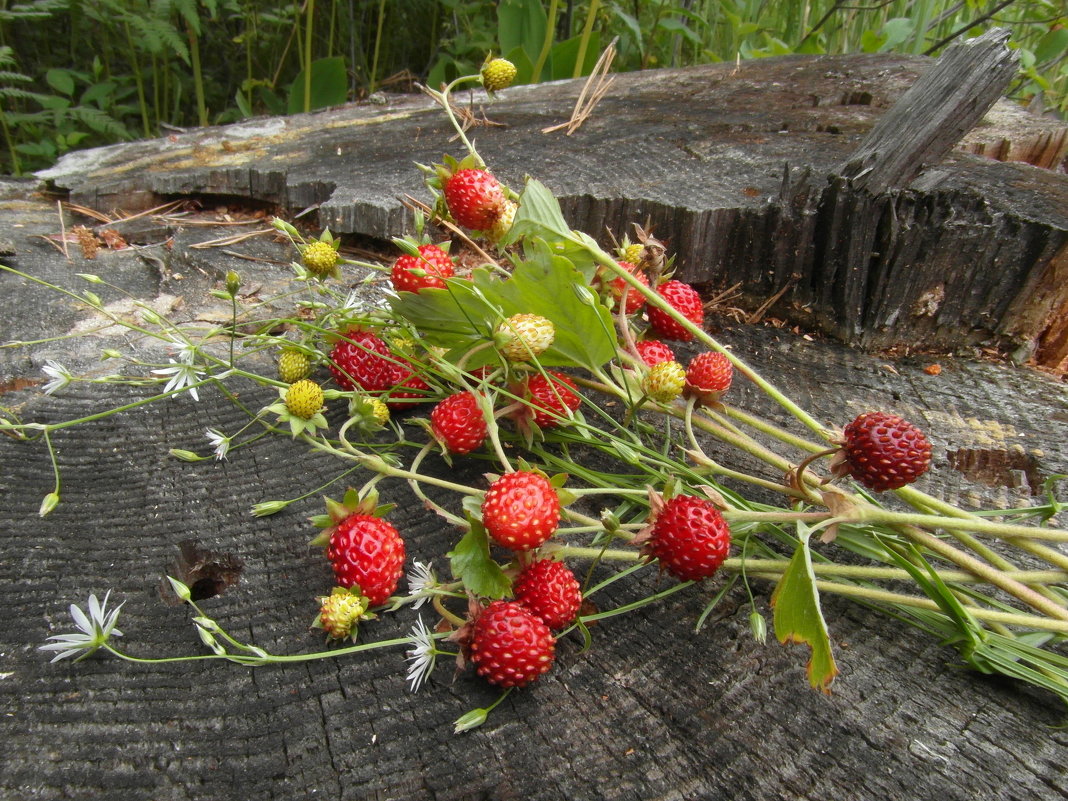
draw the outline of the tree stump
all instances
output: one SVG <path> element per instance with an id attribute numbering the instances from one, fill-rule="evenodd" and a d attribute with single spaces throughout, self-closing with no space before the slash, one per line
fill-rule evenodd
<path id="1" fill-rule="evenodd" d="M 620 75 L 587 121 L 571 135 L 541 131 L 569 117 L 583 81 L 510 89 L 495 103 L 474 93 L 470 108 L 502 126 L 471 129 L 480 151 L 500 177 L 519 189 L 526 174 L 536 175 L 560 197 L 571 225 L 596 235 L 632 233 L 631 222 L 647 222 L 677 256 L 678 277 L 701 284 L 712 294 L 737 285 L 736 306 L 779 318 L 865 349 L 952 350 L 980 345 L 1006 349 L 1055 369 L 1068 357 L 1063 333 L 1068 297 L 1068 177 L 1062 171 L 1068 126 L 1014 112 L 1004 101 L 995 106 L 995 122 L 980 122 L 956 152 L 942 158 L 966 125 L 960 113 L 952 124 L 926 123 L 943 137 L 931 152 L 912 152 L 915 179 L 875 192 L 862 206 L 841 172 L 880 119 L 936 61 L 883 54 L 870 56 L 791 57 Z M 406 232 L 409 218 L 401 200 L 405 194 L 427 197 L 413 164 L 440 161 L 450 135 L 441 113 L 427 98 L 399 97 L 382 106 L 350 106 L 306 115 L 259 120 L 69 155 L 40 176 L 77 203 L 99 209 L 149 207 L 166 199 L 194 195 L 211 204 L 234 196 L 280 206 L 292 213 L 318 208 L 320 225 L 337 232 L 385 239 Z M 990 105 L 951 80 L 967 63 L 988 77 L 1004 74 L 1007 52 L 998 40 L 962 46 L 941 71 L 943 98 L 953 97 L 957 111 Z M 1058 170 L 971 156 L 965 150 L 1012 152 L 1015 142 Z"/>

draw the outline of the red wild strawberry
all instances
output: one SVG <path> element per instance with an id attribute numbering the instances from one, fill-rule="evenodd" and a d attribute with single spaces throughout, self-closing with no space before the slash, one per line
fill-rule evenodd
<path id="1" fill-rule="evenodd" d="M 395 366 L 395 359 L 391 355 L 388 345 L 371 331 L 349 331 L 334 346 L 330 354 L 330 370 L 337 384 L 342 390 L 349 391 L 359 389 L 371 393 L 380 392 L 393 386 L 393 377 Z"/>
<path id="2" fill-rule="evenodd" d="M 469 647 L 469 656 L 478 674 L 494 685 L 504 688 L 525 686 L 550 669 L 555 658 L 555 640 L 546 624 L 520 604 L 513 601 L 496 600 L 482 611 L 474 622 L 472 638 Z"/>
<path id="3" fill-rule="evenodd" d="M 635 343 L 638 354 L 650 368 L 661 362 L 676 361 L 674 352 L 667 344 L 659 340 L 643 340 Z"/>
<path id="4" fill-rule="evenodd" d="M 728 525 L 716 507 L 706 500 L 694 496 L 680 495 L 669 499 L 654 521 L 651 535 L 646 546 L 646 552 L 658 558 L 661 567 L 680 580 L 700 580 L 712 576 L 728 555 L 731 539 Z"/>
<path id="5" fill-rule="evenodd" d="M 397 259 L 391 270 L 391 280 L 394 290 L 416 292 L 429 287 L 444 288 L 445 284 L 443 279 L 452 277 L 454 273 L 453 263 L 448 253 L 438 246 L 431 244 L 425 244 L 418 247 L 420 257 L 405 254 Z M 418 274 L 412 271 L 424 271 Z"/>
<path id="6" fill-rule="evenodd" d="M 416 373 L 409 362 L 401 357 L 397 357 L 391 381 L 392 387 L 386 396 L 387 405 L 393 410 L 409 408 L 414 403 L 430 401 L 430 387 L 420 375 Z"/>
<path id="7" fill-rule="evenodd" d="M 700 326 L 703 322 L 703 304 L 697 291 L 691 285 L 675 280 L 669 280 L 657 288 L 657 291 L 670 306 L 695 325 Z M 650 304 L 647 312 L 652 329 L 662 338 L 684 341 L 690 341 L 693 335 L 664 311 Z"/>
<path id="8" fill-rule="evenodd" d="M 459 169 L 444 181 L 442 189 L 449 212 L 459 225 L 475 230 L 482 231 L 491 229 L 503 210 L 505 198 L 502 188 L 496 178 L 485 169 L 477 168 Z"/>
<path id="9" fill-rule="evenodd" d="M 685 388 L 686 395 L 695 397 L 703 403 L 709 403 L 717 400 L 731 385 L 733 370 L 731 362 L 723 353 L 708 351 L 699 354 L 692 359 L 686 371 Z"/>
<path id="10" fill-rule="evenodd" d="M 469 453 L 482 445 L 488 433 L 487 425 L 477 400 L 473 393 L 466 391 L 448 396 L 437 404 L 431 412 L 430 418 L 434 435 L 451 453 L 464 454 Z"/>
<path id="11" fill-rule="evenodd" d="M 608 283 L 610 293 L 617 301 L 621 299 L 626 291 L 626 302 L 624 314 L 632 314 L 638 311 L 646 302 L 645 296 L 621 277 L 616 277 Z M 646 274 L 638 269 L 635 265 L 627 262 L 619 262 L 619 265 L 631 273 L 645 286 L 649 286 L 649 280 Z"/>
<path id="12" fill-rule="evenodd" d="M 918 428 L 898 416 L 883 412 L 869 412 L 861 414 L 845 427 L 843 450 L 844 462 L 834 470 L 840 475 L 847 474 L 869 489 L 880 491 L 900 488 L 914 481 L 928 469 L 931 461 L 931 444 Z"/>
<path id="13" fill-rule="evenodd" d="M 560 501 L 555 489 L 545 477 L 538 473 L 523 470 L 505 474 L 492 483 L 486 492 L 482 504 L 483 522 L 489 534 L 498 544 L 516 551 L 528 550 L 538 547 L 551 537 L 559 524 L 560 512 Z"/>
<path id="14" fill-rule="evenodd" d="M 570 377 L 560 372 L 548 371 L 546 375 L 536 374 L 530 377 L 526 382 L 524 393 L 528 398 L 528 407 L 517 412 L 519 416 L 532 416 L 534 424 L 543 429 L 554 428 L 566 420 L 581 404 L 581 398 L 575 391 L 576 385 Z"/>
<path id="15" fill-rule="evenodd" d="M 332 531 L 327 550 L 327 556 L 332 565 L 338 585 L 347 589 L 357 585 L 372 606 L 382 605 L 394 592 L 402 574 L 405 557 L 405 545 L 396 529 L 382 518 L 366 514 L 353 514 L 341 521 Z"/>
<path id="16" fill-rule="evenodd" d="M 577 614 L 582 602 L 580 585 L 573 572 L 564 563 L 550 559 L 541 559 L 526 566 L 516 578 L 512 588 L 515 599 L 538 617 L 551 629 L 560 629 L 572 622 Z"/>

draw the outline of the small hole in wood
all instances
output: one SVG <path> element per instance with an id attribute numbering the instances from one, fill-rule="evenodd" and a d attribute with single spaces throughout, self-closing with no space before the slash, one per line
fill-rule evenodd
<path id="1" fill-rule="evenodd" d="M 198 601 L 221 595 L 230 587 L 238 583 L 243 566 L 240 559 L 229 553 L 219 553 L 203 548 L 194 540 L 185 540 L 179 543 L 179 553 L 169 574 L 181 581 L 190 588 L 192 601 Z M 160 582 L 160 594 L 167 603 L 174 605 L 181 603 L 175 594 L 165 576 Z"/>

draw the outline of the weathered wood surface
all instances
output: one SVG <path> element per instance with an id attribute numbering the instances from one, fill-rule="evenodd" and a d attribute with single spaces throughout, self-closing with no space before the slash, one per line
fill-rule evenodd
<path id="1" fill-rule="evenodd" d="M 741 284 L 739 303 L 752 310 L 782 291 L 769 313 L 873 351 L 894 346 L 952 349 L 986 343 L 1033 355 L 1052 368 L 1068 357 L 1068 345 L 1062 341 L 1068 293 L 1068 175 L 1019 163 L 1002 163 L 959 152 L 927 168 L 913 183 L 860 205 L 835 176 L 884 112 L 935 62 L 928 59 L 881 55 L 838 57 L 791 57 L 616 76 L 612 89 L 573 136 L 541 130 L 569 118 L 582 81 L 510 89 L 492 105 L 477 95 L 473 108 L 505 126 L 472 130 L 480 151 L 501 177 L 516 188 L 529 173 L 556 191 L 572 224 L 594 234 L 629 232 L 630 223 L 648 221 L 678 256 L 679 277 L 716 289 Z M 80 203 L 103 209 L 146 207 L 164 198 L 187 195 L 240 196 L 297 211 L 318 207 L 319 222 L 333 231 L 384 238 L 404 232 L 409 221 L 400 199 L 405 193 L 427 197 L 412 162 L 433 163 L 447 150 L 460 154 L 442 114 L 426 98 L 390 98 L 385 106 L 352 106 L 282 119 L 259 120 L 69 155 L 42 176 Z M 1010 153 L 1013 141 L 1060 167 L 1067 144 L 1064 124 L 1026 117 L 1003 103 L 961 146 Z"/>
<path id="2" fill-rule="evenodd" d="M 245 417 L 216 393 L 205 392 L 199 405 L 184 397 L 57 433 L 54 442 L 64 477 L 63 504 L 44 520 L 37 517 L 39 500 L 53 485 L 45 447 L 0 439 L 0 797 L 15 799 L 95 798 L 127 801 L 328 798 L 408 801 L 458 799 L 782 800 L 1066 799 L 1064 712 L 1046 695 L 956 669 L 951 650 L 875 612 L 832 597 L 824 603 L 842 673 L 828 697 L 807 689 L 802 649 L 757 645 L 749 635 L 745 593 L 732 592 L 700 635 L 691 626 L 718 585 L 672 596 L 661 605 L 596 626 L 592 650 L 581 654 L 578 638 L 562 641 L 556 668 L 531 688 L 511 695 L 481 730 L 454 737 L 450 722 L 497 695 L 469 674 L 454 679 L 441 665 L 418 696 L 406 691 L 400 650 L 289 667 L 243 668 L 214 663 L 133 666 L 109 658 L 51 665 L 37 647 L 48 633 L 71 630 L 65 605 L 110 588 L 124 604 L 121 625 L 130 653 L 165 656 L 203 652 L 185 610 L 162 603 L 156 587 L 186 538 L 244 561 L 240 583 L 204 606 L 234 632 L 281 654 L 319 649 L 322 634 L 308 629 L 316 596 L 331 584 L 323 555 L 306 546 L 317 498 L 262 520 L 247 513 L 252 502 L 301 495 L 338 474 L 338 465 L 277 437 L 221 462 L 183 463 L 166 456 L 172 446 L 207 452 L 204 428 L 236 429 Z M 1028 370 L 944 358 L 940 377 L 926 374 L 921 360 L 890 362 L 771 329 L 731 325 L 721 336 L 820 419 L 843 422 L 865 407 L 891 408 L 925 426 L 935 441 L 936 459 L 923 487 L 950 498 L 1008 505 L 1027 502 L 1043 477 L 1068 470 L 1068 398 L 1063 384 Z M 233 268 L 265 295 L 285 283 L 287 252 L 262 237 L 227 248 L 262 263 L 189 247 L 234 229 L 172 228 L 174 247 L 101 253 L 95 261 L 66 261 L 37 236 L 59 232 L 54 204 L 20 198 L 27 185 L 13 184 L 0 209 L 15 250 L 14 265 L 36 277 L 78 287 L 74 272 L 105 274 L 148 304 L 181 320 L 225 319 L 227 309 L 207 294 Z M 112 329 L 89 337 L 0 350 L 0 403 L 27 420 L 52 422 L 89 415 L 137 397 L 137 391 L 76 384 L 51 397 L 33 386 L 47 357 L 89 376 L 114 370 L 97 359 L 103 346 L 149 358 L 153 346 Z M 0 274 L 0 343 L 80 330 L 92 323 L 75 304 Z M 409 540 L 410 558 L 428 558 L 447 549 L 453 533 L 393 482 L 382 491 L 401 505 L 391 516 Z M 375 637 L 406 634 L 413 614 L 384 617 L 367 628 Z M 607 609 L 656 586 L 651 576 L 639 586 L 614 586 L 599 602 Z M 737 403 L 782 418 L 745 383 L 735 383 Z M 998 487 L 968 479 L 952 465 L 978 470 Z M 122 295 L 94 286 L 116 310 L 124 308 Z M 767 613 L 768 585 L 756 582 L 757 605 Z M 270 399 L 252 389 L 241 398 L 254 408 Z M 451 478 L 481 482 L 477 467 Z"/>
<path id="3" fill-rule="evenodd" d="M 1007 47 L 1009 31 L 995 30 L 982 36 L 959 43 L 927 70 L 875 124 L 840 171 L 853 189 L 876 195 L 909 185 L 928 165 L 941 163 L 948 154 L 1002 96 L 1017 73 L 1020 56 Z"/>

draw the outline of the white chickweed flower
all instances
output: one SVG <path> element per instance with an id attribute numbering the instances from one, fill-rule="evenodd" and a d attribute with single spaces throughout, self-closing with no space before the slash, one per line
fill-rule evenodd
<path id="1" fill-rule="evenodd" d="M 430 563 L 425 563 L 418 561 L 414 561 L 412 568 L 406 576 L 410 595 L 420 596 L 413 604 L 412 608 L 417 609 L 427 602 L 433 594 L 433 590 L 437 587 L 438 582 Z"/>
<path id="2" fill-rule="evenodd" d="M 216 460 L 221 460 L 226 459 L 231 442 L 231 438 L 214 429 L 209 429 L 205 432 L 210 443 L 213 447 Z"/>
<path id="3" fill-rule="evenodd" d="M 411 692 L 417 692 L 433 669 L 437 654 L 431 634 L 420 616 L 409 634 L 413 648 L 408 650 L 406 660 L 410 662 L 407 672 L 407 680 L 411 685 Z"/>
<path id="4" fill-rule="evenodd" d="M 197 347 L 192 343 L 174 333 L 169 333 L 165 335 L 172 344 L 168 346 L 169 352 L 177 355 L 177 362 L 182 364 L 193 365 L 197 354 Z"/>
<path id="5" fill-rule="evenodd" d="M 51 379 L 45 384 L 44 389 L 45 394 L 51 395 L 68 384 L 73 380 L 73 376 L 64 366 L 53 360 L 46 360 L 45 365 L 42 369 L 45 374 Z"/>
<path id="6" fill-rule="evenodd" d="M 170 359 L 171 367 L 156 369 L 152 373 L 161 376 L 170 376 L 164 389 L 164 393 L 189 388 L 189 393 L 195 401 L 199 401 L 197 389 L 194 385 L 199 381 L 203 371 L 197 369 L 191 364 L 180 362 Z"/>
<path id="7" fill-rule="evenodd" d="M 78 654 L 84 651 L 75 661 L 79 661 L 106 644 L 111 637 L 122 637 L 122 632 L 115 628 L 123 602 L 108 613 L 106 607 L 110 593 L 110 589 L 101 603 L 93 593 L 88 600 L 89 615 L 75 604 L 71 604 L 69 610 L 74 623 L 81 633 L 53 635 L 46 639 L 56 641 L 39 646 L 39 650 L 60 652 L 50 662 L 55 662 Z"/>

